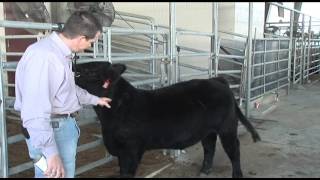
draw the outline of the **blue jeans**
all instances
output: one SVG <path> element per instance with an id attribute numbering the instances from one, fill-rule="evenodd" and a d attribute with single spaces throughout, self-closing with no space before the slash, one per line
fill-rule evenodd
<path id="1" fill-rule="evenodd" d="M 59 121 L 59 126 L 58 128 L 54 128 L 54 133 L 55 139 L 59 153 L 61 159 L 64 167 L 65 173 L 65 177 L 68 178 L 72 178 L 76 175 L 75 174 L 76 152 L 78 140 L 80 135 L 80 130 L 75 120 L 76 119 L 71 117 L 68 117 L 64 118 L 60 118 L 52 119 L 52 121 Z M 32 160 L 36 157 L 41 155 L 41 153 L 40 149 L 37 149 L 33 147 L 30 143 L 30 139 L 26 139 L 27 147 L 28 145 L 29 155 Z M 38 167 L 34 166 L 35 170 L 35 177 L 38 178 L 42 178 L 47 177 L 44 174 Z"/>

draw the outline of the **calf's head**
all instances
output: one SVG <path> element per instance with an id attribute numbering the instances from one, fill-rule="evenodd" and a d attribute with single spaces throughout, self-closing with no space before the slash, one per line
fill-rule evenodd
<path id="1" fill-rule="evenodd" d="M 126 66 L 123 64 L 112 64 L 108 62 L 91 62 L 87 63 L 77 64 L 74 69 L 75 69 L 75 75 L 76 73 L 75 80 L 76 84 L 82 88 L 87 90 L 90 93 L 98 96 L 102 96 L 110 89 L 111 89 L 114 84 L 119 80 L 122 73 L 126 70 Z"/>

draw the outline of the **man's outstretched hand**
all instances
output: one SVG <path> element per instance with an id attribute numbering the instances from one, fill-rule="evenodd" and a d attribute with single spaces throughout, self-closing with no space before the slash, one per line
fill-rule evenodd
<path id="1" fill-rule="evenodd" d="M 109 98 L 105 97 L 101 97 L 98 101 L 98 105 L 102 106 L 106 106 L 107 108 L 111 108 L 110 104 L 108 103 L 111 103 L 112 100 Z"/>

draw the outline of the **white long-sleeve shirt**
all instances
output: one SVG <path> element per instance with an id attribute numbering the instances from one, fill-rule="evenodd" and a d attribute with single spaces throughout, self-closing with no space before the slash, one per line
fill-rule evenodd
<path id="1" fill-rule="evenodd" d="M 88 104 L 97 105 L 99 98 L 93 95 L 89 94 L 86 90 L 82 89 L 75 84 L 74 75 L 72 71 L 71 51 L 65 43 L 60 38 L 55 31 L 51 35 L 29 46 L 26 50 L 19 62 L 16 70 L 15 79 L 15 92 L 16 98 L 14 106 L 15 110 L 20 111 L 23 125 L 29 132 L 31 143 L 34 147 L 41 149 L 44 155 L 48 158 L 53 155 L 58 153 L 54 137 L 53 130 L 50 124 L 50 118 L 51 114 L 63 114 L 72 113 L 79 110 L 82 104 Z"/>

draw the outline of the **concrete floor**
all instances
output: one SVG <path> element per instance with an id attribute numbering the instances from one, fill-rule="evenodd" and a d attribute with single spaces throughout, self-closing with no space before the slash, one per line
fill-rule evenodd
<path id="1" fill-rule="evenodd" d="M 292 88 L 288 96 L 280 96 L 275 109 L 267 114 L 257 116 L 252 119 L 253 124 L 257 129 L 263 141 L 254 144 L 248 132 L 239 133 L 241 152 L 241 163 L 244 177 L 283 178 L 313 178 L 320 177 L 320 82 L 316 81 L 313 83 Z M 158 178 L 173 177 L 199 177 L 198 174 L 203 159 L 202 146 L 198 144 L 186 149 L 186 153 L 181 154 L 174 163 L 168 165 L 163 171 L 150 175 Z M 218 142 L 213 167 L 213 171 L 207 176 L 200 176 L 205 178 L 220 177 L 231 177 L 231 164 L 223 150 L 219 141 Z"/>

